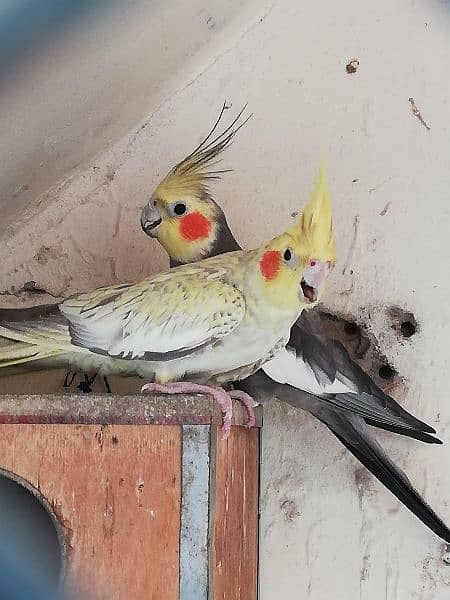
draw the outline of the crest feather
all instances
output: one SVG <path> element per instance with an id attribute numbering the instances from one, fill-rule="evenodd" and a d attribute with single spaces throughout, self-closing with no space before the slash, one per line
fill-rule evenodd
<path id="1" fill-rule="evenodd" d="M 211 140 L 225 112 L 229 108 L 225 101 L 214 125 L 208 134 L 195 149 L 172 169 L 155 190 L 154 195 L 161 197 L 185 192 L 189 192 L 199 196 L 208 191 L 207 185 L 209 180 L 220 179 L 221 175 L 231 171 L 231 169 L 213 170 L 220 161 L 220 155 L 231 143 L 239 130 L 248 122 L 252 114 L 240 121 L 243 114 L 247 107 L 247 103 L 227 128 Z"/>
<path id="2" fill-rule="evenodd" d="M 335 238 L 333 228 L 331 200 L 327 181 L 326 166 L 324 161 L 322 160 L 318 178 L 310 199 L 303 211 L 297 223 L 292 229 L 292 233 L 294 233 L 307 244 L 309 255 L 320 260 L 328 260 L 335 264 L 336 258 Z"/>

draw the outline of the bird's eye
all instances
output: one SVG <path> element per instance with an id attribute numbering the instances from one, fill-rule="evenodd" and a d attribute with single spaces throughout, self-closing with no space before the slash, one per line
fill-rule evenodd
<path id="1" fill-rule="evenodd" d="M 175 215 L 180 216 L 186 213 L 187 208 L 185 204 L 180 202 L 179 202 L 174 205 L 173 210 Z"/>
<path id="2" fill-rule="evenodd" d="M 289 266 L 295 266 L 296 262 L 296 257 L 294 253 L 291 248 L 286 248 L 283 253 L 283 259 L 285 263 Z"/>

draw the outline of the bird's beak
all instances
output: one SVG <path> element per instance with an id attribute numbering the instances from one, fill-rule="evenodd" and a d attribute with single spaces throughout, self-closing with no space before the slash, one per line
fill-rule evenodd
<path id="1" fill-rule="evenodd" d="M 313 259 L 310 262 L 309 266 L 304 270 L 300 285 L 299 294 L 300 300 L 310 303 L 314 303 L 318 300 L 326 279 L 333 267 L 330 261 L 322 261 Z"/>
<path id="2" fill-rule="evenodd" d="M 162 221 L 161 213 L 157 207 L 153 205 L 153 201 L 151 201 L 142 209 L 141 216 L 141 226 L 143 230 L 148 236 L 152 237 L 156 237 L 156 231 L 161 223 Z"/>

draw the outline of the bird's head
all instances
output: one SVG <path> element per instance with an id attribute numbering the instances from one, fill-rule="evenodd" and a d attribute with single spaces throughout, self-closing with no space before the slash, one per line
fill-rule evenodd
<path id="1" fill-rule="evenodd" d="M 331 203 L 327 184 L 325 168 L 323 166 L 310 200 L 304 209 L 297 222 L 284 233 L 274 239 L 259 252 L 259 275 L 266 293 L 270 295 L 274 304 L 288 308 L 309 308 L 317 304 L 324 290 L 327 279 L 335 264 L 336 258 L 334 232 L 333 232 Z"/>
<path id="2" fill-rule="evenodd" d="M 224 106 L 212 130 L 196 149 L 173 168 L 154 191 L 141 213 L 141 227 L 146 234 L 157 239 L 168 253 L 172 264 L 183 264 L 200 260 L 213 254 L 213 248 L 222 232 L 229 231 L 224 214 L 220 208 L 210 196 L 208 185 L 211 180 L 219 179 L 227 170 L 214 170 L 218 157 L 230 143 L 238 131 L 247 121 L 251 115 L 241 122 L 239 121 L 245 108 L 241 110 L 230 126 L 212 140 L 210 140 L 222 117 L 226 107 Z M 234 250 L 237 246 L 228 249 Z"/>

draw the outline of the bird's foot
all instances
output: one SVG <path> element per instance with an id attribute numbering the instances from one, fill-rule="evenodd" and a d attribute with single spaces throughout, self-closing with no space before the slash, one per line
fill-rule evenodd
<path id="1" fill-rule="evenodd" d="M 254 407 L 260 405 L 250 395 L 245 392 L 241 390 L 232 390 L 228 393 L 231 398 L 239 400 L 243 404 L 245 408 L 247 413 L 248 419 L 246 426 L 249 428 L 255 426 L 256 422 L 254 412 Z"/>
<path id="2" fill-rule="evenodd" d="M 222 388 L 186 382 L 175 382 L 166 384 L 150 383 L 145 384 L 140 391 L 144 391 L 168 394 L 191 394 L 193 393 L 209 395 L 213 397 L 219 405 L 223 416 L 222 432 L 224 439 L 228 437 L 231 428 L 232 416 L 232 401 L 229 393 L 225 392 Z"/>
<path id="3" fill-rule="evenodd" d="M 81 391 L 83 393 L 90 393 L 94 390 L 92 390 L 92 385 L 96 379 L 97 373 L 96 373 L 91 377 L 90 377 L 86 374 L 84 374 L 84 380 L 83 380 L 77 385 L 77 389 Z"/>

